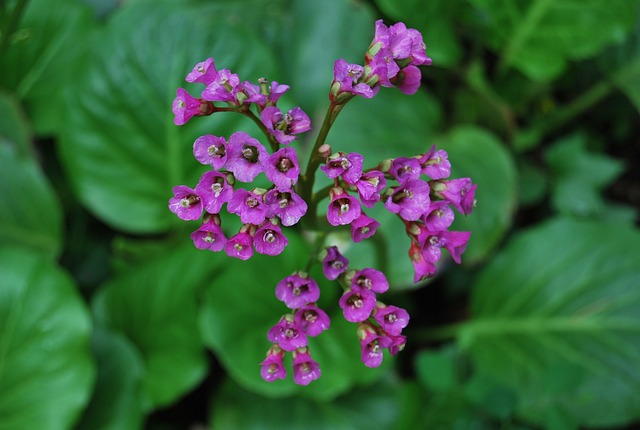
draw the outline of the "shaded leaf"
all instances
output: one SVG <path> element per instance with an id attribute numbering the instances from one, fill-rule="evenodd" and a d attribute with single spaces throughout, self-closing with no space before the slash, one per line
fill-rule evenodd
<path id="1" fill-rule="evenodd" d="M 0 92 L 0 141 L 3 140 L 15 144 L 17 152 L 22 156 L 27 156 L 32 154 L 30 134 L 29 126 L 26 118 L 16 99 L 12 96 L 6 93 Z"/>

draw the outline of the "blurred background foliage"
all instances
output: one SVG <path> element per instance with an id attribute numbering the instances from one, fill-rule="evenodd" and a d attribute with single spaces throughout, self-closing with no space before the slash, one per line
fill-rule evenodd
<path id="1" fill-rule="evenodd" d="M 0 430 L 199 429 L 317 428 L 322 429 L 530 429 L 627 428 L 640 421 L 640 236 L 637 225 L 640 196 L 640 2 L 636 0 L 322 0 L 148 1 L 138 0 L 12 0 L 0 2 L 0 304 Z M 333 312 L 332 329 L 311 344 L 323 377 L 304 389 L 287 380 L 268 385 L 258 377 L 259 364 L 268 346 L 264 333 L 284 311 L 272 294 L 277 281 L 303 265 L 311 245 L 299 233 L 289 232 L 290 245 L 283 256 L 242 262 L 194 249 L 188 236 L 197 226 L 179 221 L 166 208 L 173 184 L 193 185 L 204 169 L 191 157 L 191 142 L 204 132 L 227 136 L 241 129 L 257 134 L 253 124 L 223 113 L 175 128 L 170 104 L 192 65 L 212 55 L 218 65 L 253 81 L 263 76 L 292 86 L 282 105 L 300 105 L 317 123 L 325 112 L 334 59 L 360 62 L 380 17 L 389 25 L 400 20 L 422 32 L 434 65 L 424 69 L 423 88 L 411 98 L 385 88 L 373 99 L 351 101 L 328 137 L 334 150 L 362 152 L 372 165 L 382 158 L 424 153 L 433 143 L 449 152 L 455 176 L 470 176 L 478 185 L 476 211 L 455 226 L 473 232 L 462 266 L 445 265 L 431 282 L 413 287 L 403 227 L 382 210 L 375 215 L 384 223 L 377 244 L 386 250 L 386 260 L 376 262 L 372 244 L 349 247 L 347 254 L 357 266 L 380 265 L 394 284 L 387 300 L 410 310 L 407 350 L 374 371 L 361 365 L 354 326 L 341 320 L 336 287 L 324 281 L 321 305 Z M 314 135 L 296 145 L 304 153 Z"/>

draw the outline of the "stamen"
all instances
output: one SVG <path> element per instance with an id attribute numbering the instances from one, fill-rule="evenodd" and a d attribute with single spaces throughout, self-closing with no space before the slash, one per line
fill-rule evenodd
<path id="1" fill-rule="evenodd" d="M 343 214 L 349 211 L 350 207 L 348 203 L 344 203 L 340 205 L 340 214 Z"/>
<path id="2" fill-rule="evenodd" d="M 276 239 L 276 235 L 270 230 L 269 230 L 265 232 L 263 236 L 263 240 L 268 243 L 273 243 Z"/>

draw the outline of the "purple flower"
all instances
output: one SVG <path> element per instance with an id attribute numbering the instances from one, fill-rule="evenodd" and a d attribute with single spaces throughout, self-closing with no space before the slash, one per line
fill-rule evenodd
<path id="1" fill-rule="evenodd" d="M 386 180 L 383 173 L 377 170 L 372 170 L 362 175 L 355 185 L 362 203 L 365 207 L 372 208 L 380 199 L 380 194 L 386 185 Z"/>
<path id="2" fill-rule="evenodd" d="M 294 318 L 295 323 L 308 335 L 306 336 L 314 337 L 318 335 L 329 328 L 330 324 L 330 320 L 327 314 L 321 309 L 316 306 L 315 303 L 311 303 L 300 308 L 296 312 Z"/>
<path id="3" fill-rule="evenodd" d="M 241 182 L 252 182 L 263 169 L 263 165 L 268 157 L 268 153 L 262 144 L 257 139 L 250 137 L 246 132 L 236 132 L 230 136 L 228 144 L 228 152 L 227 169 L 232 172 L 237 180 Z"/>
<path id="4" fill-rule="evenodd" d="M 178 216 L 182 220 L 198 220 L 202 214 L 203 206 L 201 199 L 195 190 L 184 185 L 174 186 L 173 189 L 174 196 L 169 201 L 169 209 Z"/>
<path id="5" fill-rule="evenodd" d="M 193 153 L 196 160 L 205 165 L 211 165 L 215 170 L 219 170 L 223 167 L 227 160 L 227 145 L 226 141 L 223 137 L 219 137 L 209 134 L 196 138 L 193 147 Z"/>
<path id="6" fill-rule="evenodd" d="M 398 73 L 391 81 L 399 90 L 405 94 L 410 95 L 415 94 L 418 90 L 420 88 L 422 75 L 420 70 L 415 66 L 411 65 L 404 68 L 398 72 Z"/>
<path id="7" fill-rule="evenodd" d="M 356 64 L 349 64 L 343 59 L 337 59 L 334 64 L 334 78 L 331 87 L 331 96 L 334 97 L 342 93 L 347 93 L 355 95 L 360 95 L 366 98 L 372 98 L 375 94 L 371 87 L 360 80 L 364 77 L 364 67 Z"/>
<path id="8" fill-rule="evenodd" d="M 290 189 L 297 183 L 300 172 L 296 151 L 290 147 L 285 147 L 280 149 L 268 157 L 267 161 L 264 167 L 265 174 L 269 180 L 275 184 L 279 189 Z"/>
<path id="9" fill-rule="evenodd" d="M 428 210 L 422 219 L 427 230 L 435 232 L 446 230 L 453 223 L 454 217 L 454 212 L 449 206 L 447 201 L 443 200 L 432 202 Z"/>
<path id="10" fill-rule="evenodd" d="M 239 80 L 238 75 L 232 73 L 227 69 L 222 69 L 217 74 L 214 80 L 210 82 L 202 93 L 202 98 L 214 102 L 218 101 L 221 102 L 231 102 L 236 100 L 236 91 L 240 81 Z"/>
<path id="11" fill-rule="evenodd" d="M 328 177 L 333 179 L 342 176 L 342 178 L 347 184 L 354 185 L 362 177 L 362 172 L 363 156 L 357 153 L 346 154 L 343 152 L 337 152 L 328 157 L 326 164 L 320 167 L 320 168 Z"/>
<path id="12" fill-rule="evenodd" d="M 327 219 L 330 224 L 334 226 L 341 225 L 347 225 L 360 216 L 361 212 L 360 203 L 346 192 L 342 187 L 333 187 L 330 192 L 330 201 L 327 213 Z"/>
<path id="13" fill-rule="evenodd" d="M 253 254 L 252 243 L 252 237 L 250 233 L 243 227 L 240 232 L 230 238 L 226 243 L 224 248 L 226 253 L 231 257 L 238 258 L 242 260 L 246 260 L 250 258 Z"/>
<path id="14" fill-rule="evenodd" d="M 403 329 L 408 325 L 409 319 L 409 315 L 407 311 L 401 308 L 392 305 L 390 306 L 377 307 L 374 314 L 374 318 L 380 325 L 386 334 L 396 336 L 400 335 Z"/>
<path id="15" fill-rule="evenodd" d="M 451 171 L 451 165 L 449 161 L 447 152 L 443 150 L 436 150 L 436 146 L 434 144 L 428 153 L 422 155 L 420 159 L 420 163 L 422 167 L 422 173 L 434 180 L 449 178 Z"/>
<path id="16" fill-rule="evenodd" d="M 418 283 L 420 281 L 430 277 L 434 276 L 436 272 L 436 267 L 434 263 L 427 260 L 423 255 L 421 247 L 414 242 L 412 242 L 409 251 L 409 256 L 412 263 L 414 267 L 414 283 Z"/>
<path id="17" fill-rule="evenodd" d="M 266 220 L 256 231 L 253 238 L 253 244 L 255 249 L 258 253 L 273 256 L 280 255 L 289 242 L 282 232 L 277 220 Z"/>
<path id="18" fill-rule="evenodd" d="M 197 193 L 201 198 L 204 205 L 205 210 L 210 213 L 215 214 L 220 212 L 223 204 L 229 201 L 233 194 L 233 187 L 227 183 L 226 177 L 224 174 L 214 171 L 206 171 L 201 177 L 195 189 Z"/>
<path id="19" fill-rule="evenodd" d="M 429 235 L 424 242 L 423 253 L 427 259 L 430 253 L 435 254 L 435 249 L 437 249 L 438 256 L 439 258 L 440 248 L 444 247 L 450 254 L 456 263 L 461 264 L 461 256 L 466 249 L 467 244 L 470 237 L 471 232 L 447 231 L 442 231 Z"/>
<path id="20" fill-rule="evenodd" d="M 389 196 L 385 202 L 385 206 L 390 212 L 398 214 L 401 218 L 407 221 L 413 221 L 417 220 L 425 213 L 429 210 L 430 202 L 430 188 L 427 182 L 420 180 L 410 180 L 405 183 L 397 187 L 393 188 L 393 194 Z"/>
<path id="21" fill-rule="evenodd" d="M 200 116 L 211 115 L 214 110 L 213 104 L 207 101 L 192 97 L 187 91 L 182 88 L 178 88 L 176 92 L 176 97 L 172 104 L 172 110 L 175 116 L 174 121 L 175 125 L 183 125 L 187 122 L 194 116 Z"/>
<path id="22" fill-rule="evenodd" d="M 437 196 L 446 200 L 455 208 L 460 212 L 466 215 L 470 214 L 475 206 L 475 191 L 478 186 L 472 183 L 470 178 L 458 178 L 460 179 L 437 181 L 434 182 L 434 191 Z"/>
<path id="23" fill-rule="evenodd" d="M 389 284 L 384 274 L 376 269 L 370 268 L 366 268 L 359 271 L 356 271 L 351 279 L 351 289 L 355 291 L 364 290 L 369 290 L 378 293 L 385 293 L 389 288 Z"/>
<path id="24" fill-rule="evenodd" d="M 422 168 L 418 159 L 414 158 L 399 157 L 393 160 L 391 167 L 389 171 L 400 184 L 403 184 L 411 180 L 418 180 L 420 177 Z"/>
<path id="25" fill-rule="evenodd" d="M 354 242 L 359 242 L 370 237 L 374 235 L 377 229 L 380 225 L 380 223 L 374 219 L 369 217 L 363 212 L 362 212 L 360 216 L 353 221 L 351 225 L 351 237 Z"/>
<path id="26" fill-rule="evenodd" d="M 390 335 L 389 338 L 391 342 L 391 343 L 388 347 L 388 349 L 391 355 L 394 356 L 399 352 L 403 350 L 406 344 L 406 336 L 400 335 L 396 336 Z"/>
<path id="27" fill-rule="evenodd" d="M 279 322 L 270 329 L 267 333 L 267 338 L 270 342 L 278 344 L 280 348 L 286 351 L 294 351 L 295 349 L 307 346 L 307 336 L 297 324 L 293 321 L 294 315 L 288 314 L 281 318 Z"/>
<path id="28" fill-rule="evenodd" d="M 266 204 L 263 203 L 263 194 L 259 192 L 261 189 L 255 189 L 251 191 L 241 188 L 235 190 L 227 205 L 227 209 L 230 213 L 237 214 L 243 224 L 248 224 L 259 225 L 263 223 L 266 217 L 268 208 Z"/>
<path id="29" fill-rule="evenodd" d="M 322 261 L 322 265 L 323 273 L 326 278 L 330 280 L 334 280 L 338 278 L 338 276 L 346 271 L 349 262 L 348 259 L 341 254 L 336 246 L 331 246 L 326 248 L 326 254 Z"/>
<path id="30" fill-rule="evenodd" d="M 213 58 L 209 58 L 204 61 L 196 64 L 191 72 L 186 76 L 185 81 L 192 83 L 198 82 L 207 85 L 214 81 L 217 77 L 217 72 L 215 68 L 215 64 Z"/>
<path id="31" fill-rule="evenodd" d="M 357 289 L 355 290 L 349 289 L 340 297 L 339 304 L 343 311 L 345 319 L 350 322 L 361 322 L 368 319 L 376 305 L 376 295 L 370 289 Z"/>
<path id="32" fill-rule="evenodd" d="M 361 358 L 364 365 L 370 368 L 375 368 L 380 366 L 383 360 L 383 349 L 389 347 L 391 344 L 391 339 L 385 336 L 382 336 L 377 333 L 374 328 L 367 325 L 365 325 L 366 329 L 359 328 L 359 332 L 364 331 L 366 334 L 361 339 Z M 358 336 L 363 336 L 360 332 Z"/>
<path id="33" fill-rule="evenodd" d="M 261 364 L 261 369 L 260 374 L 263 379 L 268 382 L 272 382 L 278 379 L 285 379 L 286 375 L 286 371 L 283 364 L 284 352 L 278 345 L 273 345 L 267 353 L 267 357 Z"/>
<path id="34" fill-rule="evenodd" d="M 293 351 L 293 379 L 296 384 L 305 386 L 314 380 L 318 379 L 321 375 L 321 371 L 317 362 L 312 359 L 308 351 L 308 348 L 301 348 Z"/>
<path id="35" fill-rule="evenodd" d="M 283 115 L 279 108 L 272 106 L 267 106 L 260 114 L 261 121 L 274 136 L 279 143 L 284 144 L 288 144 L 296 139 L 295 135 L 305 132 L 311 129 L 310 119 L 302 109 L 298 107 L 292 109 Z"/>
<path id="36" fill-rule="evenodd" d="M 280 281 L 277 285 L 275 292 L 277 298 L 285 303 L 285 305 L 291 309 L 296 309 L 318 300 L 320 295 L 320 290 L 317 283 L 305 273 L 301 272 L 297 272 Z"/>
<path id="37" fill-rule="evenodd" d="M 202 224 L 199 228 L 190 235 L 190 237 L 193 241 L 196 248 L 204 250 L 205 249 L 215 252 L 221 251 L 224 247 L 227 241 L 227 240 L 220 226 L 220 219 L 216 216 L 210 216 L 208 220 Z"/>
<path id="38" fill-rule="evenodd" d="M 276 188 L 276 189 L 269 190 L 265 196 L 265 202 L 269 208 L 267 214 L 268 218 L 276 217 L 280 218 L 282 225 L 287 226 L 291 226 L 297 223 L 301 217 L 305 215 L 307 210 L 307 205 L 305 201 L 292 190 L 281 190 Z"/>

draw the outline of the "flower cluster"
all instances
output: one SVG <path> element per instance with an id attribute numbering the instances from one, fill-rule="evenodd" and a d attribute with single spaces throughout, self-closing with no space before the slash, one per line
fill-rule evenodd
<path id="1" fill-rule="evenodd" d="M 275 103 L 290 87 L 273 82 L 269 86 L 263 78 L 257 85 L 247 81 L 240 83 L 238 76 L 226 69 L 216 70 L 213 59 L 209 58 L 195 66 L 186 78 L 187 82 L 200 83 L 206 86 L 197 100 L 180 87 L 173 105 L 176 125 L 182 125 L 195 116 L 209 115 L 217 111 L 232 109 L 257 119 L 250 109 L 254 105 L 274 151 L 271 155 L 260 141 L 245 132 L 235 132 L 227 139 L 209 134 L 198 137 L 193 144 L 193 155 L 198 162 L 213 168 L 202 175 L 195 189 L 184 185 L 173 187 L 174 196 L 169 201 L 169 209 L 183 220 L 203 220 L 202 224 L 191 236 L 196 248 L 214 251 L 225 251 L 229 256 L 245 260 L 253 256 L 253 251 L 268 255 L 279 255 L 288 243 L 279 224 L 292 227 L 307 212 L 307 204 L 292 189 L 298 181 L 300 169 L 296 151 L 288 145 L 301 133 L 310 130 L 309 117 L 298 107 L 283 114 Z M 242 223 L 238 233 L 227 239 L 222 230 L 219 213 L 226 202 L 228 212 L 237 215 Z M 233 188 L 236 183 L 252 183 L 262 171 L 273 186 L 268 190 L 261 188 Z M 219 108 L 213 102 L 225 102 L 228 108 Z"/>

